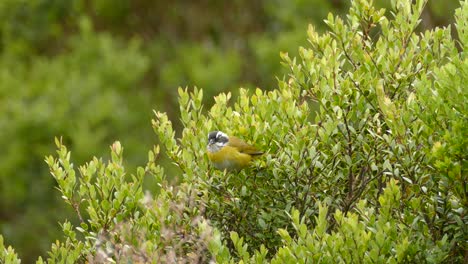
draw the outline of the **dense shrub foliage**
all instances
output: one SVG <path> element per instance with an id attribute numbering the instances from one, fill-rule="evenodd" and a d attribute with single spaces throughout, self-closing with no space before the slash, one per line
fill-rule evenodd
<path id="1" fill-rule="evenodd" d="M 280 56 L 290 73 L 272 91 L 239 89 L 239 96 L 234 100 L 231 93 L 222 93 L 214 98 L 215 104 L 209 109 L 203 109 L 203 89 L 178 89 L 182 133 L 178 137 L 167 113 L 156 111 L 152 125 L 161 145 L 149 150 L 147 165 L 133 169 L 126 169 L 121 142 L 111 145 L 110 159 L 97 158 L 77 167 L 71 161 L 71 152 L 65 147 L 67 139 L 56 139 L 57 156 L 47 156 L 46 161 L 63 199 L 76 214 L 78 225 L 65 221 L 61 226 L 66 238 L 53 244 L 46 258 L 40 258 L 38 263 L 109 262 L 178 262 L 309 263 L 322 262 L 419 263 L 464 262 L 467 255 L 467 139 L 467 113 L 465 103 L 468 99 L 467 80 L 468 4 L 463 1 L 455 14 L 457 41 L 453 39 L 450 26 L 416 33 L 426 1 L 391 1 L 391 12 L 374 7 L 368 0 L 353 0 L 346 18 L 330 15 L 325 22 L 329 30 L 321 35 L 312 25 L 308 31 L 309 46 L 299 48 L 298 57 L 294 58 L 285 53 Z M 210 167 L 205 152 L 207 132 L 217 129 L 236 135 L 266 152 L 247 169 L 237 173 L 222 172 Z M 94 70 L 112 69 L 123 74 L 109 74 L 109 78 L 125 78 L 120 83 L 132 84 L 135 79 L 130 71 L 111 64 Z M 160 163 L 161 151 L 181 170 L 179 175 L 169 175 Z M 0 261 L 19 262 L 12 248 L 6 249 L 0 236 Z M 145 192 L 142 185 L 145 177 L 153 177 L 159 187 L 158 192 Z M 148 63 L 144 58 L 131 62 L 134 76 L 138 76 Z M 116 99 L 111 111 L 125 110 L 125 104 Z M 138 53 L 138 44 L 122 50 Z M 168 180 L 174 176 L 180 180 L 176 186 Z M 65 117 L 74 111 L 63 109 Z M 90 79 L 90 83 L 99 83 L 100 79 Z M 85 74 L 75 77 L 87 80 Z M 106 56 L 98 61 L 106 64 Z M 109 45 L 103 36 L 102 45 Z"/>

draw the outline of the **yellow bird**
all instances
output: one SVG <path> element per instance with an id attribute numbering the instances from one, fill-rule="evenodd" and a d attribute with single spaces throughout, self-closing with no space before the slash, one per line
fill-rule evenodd
<path id="1" fill-rule="evenodd" d="M 207 151 L 208 157 L 214 167 L 220 170 L 226 170 L 230 171 L 235 170 L 240 170 L 248 165 L 253 158 L 254 157 L 264 154 L 262 152 L 238 138 L 233 136 L 228 136 L 224 133 L 220 131 L 213 131 L 208 134 L 208 140 Z"/>

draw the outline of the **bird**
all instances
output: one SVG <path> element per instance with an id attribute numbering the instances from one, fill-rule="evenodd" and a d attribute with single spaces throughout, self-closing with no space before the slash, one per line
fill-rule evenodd
<path id="1" fill-rule="evenodd" d="M 221 131 L 213 131 L 208 133 L 208 137 L 207 154 L 210 161 L 217 170 L 238 171 L 248 166 L 252 159 L 255 157 L 263 154 L 263 152 L 258 150 L 253 146 L 234 136 L 229 136 Z"/>

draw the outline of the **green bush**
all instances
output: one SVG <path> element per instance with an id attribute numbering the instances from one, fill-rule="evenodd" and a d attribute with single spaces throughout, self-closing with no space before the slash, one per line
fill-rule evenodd
<path id="1" fill-rule="evenodd" d="M 311 25 L 308 31 L 309 47 L 300 47 L 298 59 L 282 53 L 282 60 L 291 73 L 278 83 L 278 88 L 270 91 L 240 89 L 238 98 L 232 102 L 230 93 L 217 95 L 211 109 L 203 110 L 203 90 L 179 88 L 180 119 L 184 127 L 178 139 L 167 113 L 156 112 L 152 125 L 166 154 L 181 170 L 178 186 L 171 185 L 163 168 L 158 164 L 160 146 L 148 152 L 148 163 L 129 174 L 125 168 L 122 145 L 117 141 L 112 145 L 110 159 L 95 158 L 76 168 L 63 142 L 57 138 L 58 156 L 45 158 L 63 199 L 77 214 L 79 225 L 63 222 L 64 242 L 53 243 L 47 263 L 72 262 L 225 262 L 260 263 L 359 262 L 420 263 L 463 262 L 467 251 L 466 142 L 466 107 L 467 91 L 464 87 L 468 74 L 466 53 L 468 4 L 463 1 L 455 16 L 460 45 L 459 50 L 449 28 L 440 28 L 415 34 L 426 1 L 391 1 L 392 11 L 385 17 L 385 10 L 377 9 L 369 1 L 357 0 L 352 2 L 347 19 L 329 15 L 326 21 L 330 31 L 320 35 Z M 219 172 L 210 166 L 205 151 L 207 132 L 217 129 L 238 136 L 267 152 L 249 168 L 237 173 Z M 157 193 L 145 193 L 142 186 L 145 176 L 152 176 L 161 187 Z M 2 258 L 15 259 L 14 252 L 8 250 Z"/>
<path id="2" fill-rule="evenodd" d="M 20 259 L 18 259 L 17 255 L 12 247 L 10 246 L 6 248 L 4 244 L 3 238 L 0 234 L 0 260 L 5 263 L 18 264 L 20 263 Z"/>

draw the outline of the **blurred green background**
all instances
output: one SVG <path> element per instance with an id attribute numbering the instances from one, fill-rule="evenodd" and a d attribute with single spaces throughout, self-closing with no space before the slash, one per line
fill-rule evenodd
<path id="1" fill-rule="evenodd" d="M 194 1 L 106 0 L 1 0 L 0 5 L 0 147 L 0 231 L 7 243 L 15 247 L 23 261 L 28 263 L 45 254 L 52 242 L 62 237 L 58 223 L 65 219 L 74 220 L 72 211 L 64 205 L 43 160 L 55 151 L 53 138 L 60 135 L 72 152 L 76 164 L 80 164 L 96 156 L 106 158 L 110 144 L 116 140 L 122 141 L 129 171 L 136 166 L 145 164 L 147 151 L 156 143 L 150 124 L 153 109 L 167 112 L 178 125 L 177 87 L 196 86 L 204 89 L 207 107 L 211 104 L 212 96 L 224 91 L 236 91 L 238 87 L 270 89 L 275 88 L 276 78 L 282 78 L 287 71 L 280 64 L 279 51 L 295 54 L 299 46 L 307 45 L 306 32 L 308 24 L 314 24 L 321 31 L 326 30 L 323 20 L 329 12 L 342 15 L 349 6 L 348 0 L 239 0 L 227 1 L 205 0 Z M 454 9 L 459 5 L 457 0 L 445 1 L 431 0 L 424 12 L 420 30 L 450 24 Z M 376 1 L 378 6 L 387 7 L 387 0 Z M 169 177 L 177 174 L 176 169 L 169 169 Z M 154 190 L 150 180 L 146 185 L 149 190 Z"/>

